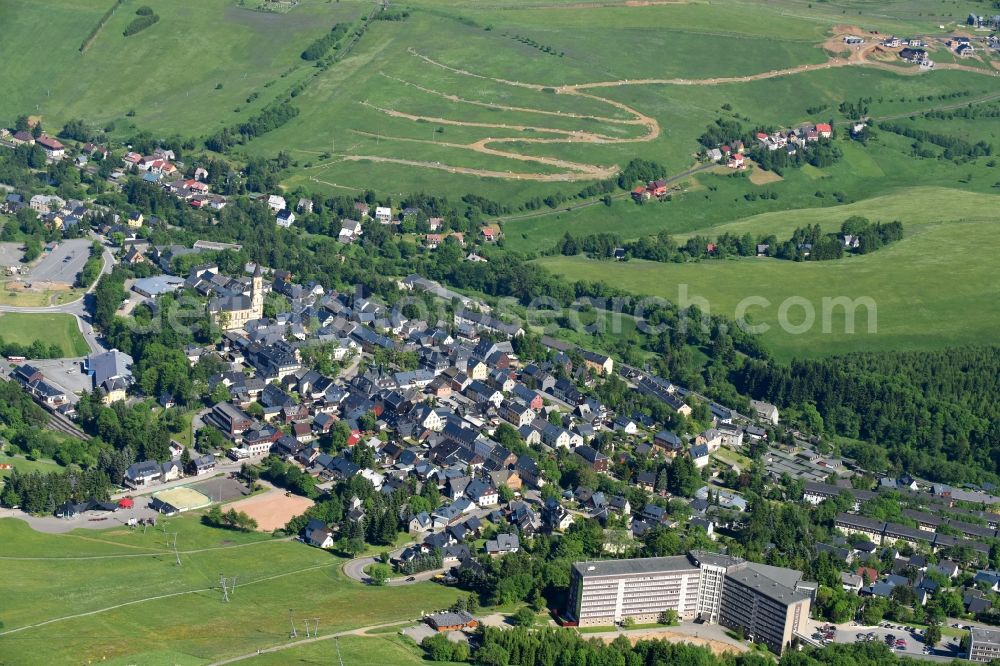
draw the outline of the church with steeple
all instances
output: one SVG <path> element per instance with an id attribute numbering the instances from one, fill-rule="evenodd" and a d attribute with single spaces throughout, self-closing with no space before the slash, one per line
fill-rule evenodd
<path id="1" fill-rule="evenodd" d="M 226 331 L 241 329 L 249 322 L 263 317 L 264 294 L 263 275 L 259 263 L 255 269 L 249 284 L 249 290 L 245 278 L 241 280 L 232 280 L 227 286 L 228 293 L 222 293 L 209 303 L 209 309 L 217 325 Z M 216 291 L 221 292 L 217 285 Z"/>

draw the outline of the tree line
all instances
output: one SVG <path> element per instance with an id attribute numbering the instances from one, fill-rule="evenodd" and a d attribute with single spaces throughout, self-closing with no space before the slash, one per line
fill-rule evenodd
<path id="1" fill-rule="evenodd" d="M 90 499 L 105 501 L 109 500 L 113 484 L 102 470 L 90 470 L 72 469 L 64 471 L 44 473 L 37 471 L 21 473 L 15 469 L 6 480 L 0 503 L 8 507 L 19 506 L 23 511 L 34 514 L 53 514 L 58 507 L 68 501 L 80 502 Z"/>
<path id="2" fill-rule="evenodd" d="M 774 234 L 758 235 L 747 233 L 738 235 L 727 232 L 712 240 L 704 236 L 692 236 L 681 245 L 666 231 L 624 243 L 619 235 L 612 233 L 600 233 L 577 238 L 567 231 L 554 247 L 552 253 L 572 256 L 584 253 L 593 258 L 616 258 L 616 250 L 623 250 L 625 259 L 634 258 L 667 263 L 714 258 L 765 256 L 798 261 L 840 259 L 847 253 L 867 254 L 902 238 L 903 226 L 901 222 L 875 223 L 861 216 L 853 216 L 844 221 L 839 232 L 825 234 L 819 224 L 796 228 L 789 240 L 780 242 Z M 849 237 L 857 240 L 848 245 L 846 241 Z"/>
<path id="3" fill-rule="evenodd" d="M 881 130 L 897 134 L 914 140 L 921 143 L 929 143 L 944 148 L 943 157 L 947 159 L 972 159 L 993 154 L 991 144 L 984 140 L 980 140 L 974 143 L 961 138 L 927 130 L 918 129 L 895 122 L 883 121 L 878 125 Z"/>
<path id="4" fill-rule="evenodd" d="M 350 26 L 344 23 L 339 23 L 334 25 L 330 32 L 315 40 L 301 53 L 301 59 L 308 61 L 316 61 L 323 57 L 348 33 Z"/>
<path id="5" fill-rule="evenodd" d="M 291 104 L 289 100 L 273 103 L 243 123 L 225 128 L 205 139 L 205 146 L 209 149 L 216 152 L 224 152 L 237 145 L 244 144 L 249 140 L 283 126 L 299 114 L 299 109 Z"/>

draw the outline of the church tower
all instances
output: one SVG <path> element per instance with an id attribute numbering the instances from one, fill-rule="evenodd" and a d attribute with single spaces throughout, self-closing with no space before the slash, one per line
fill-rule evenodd
<path id="1" fill-rule="evenodd" d="M 259 319 L 263 317 L 263 312 L 264 296 L 262 271 L 259 262 L 255 268 L 252 278 L 251 301 L 251 319 Z"/>

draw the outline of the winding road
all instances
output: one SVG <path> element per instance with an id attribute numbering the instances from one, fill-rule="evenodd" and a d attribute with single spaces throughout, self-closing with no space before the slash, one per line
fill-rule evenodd
<path id="1" fill-rule="evenodd" d="M 391 163 L 499 179 L 559 182 L 605 179 L 620 171 L 618 165 L 598 165 L 521 152 L 516 149 L 517 145 L 582 143 L 598 145 L 651 142 L 661 134 L 661 128 L 657 120 L 624 103 L 587 91 L 636 85 L 691 86 L 714 86 L 758 81 L 808 72 L 846 67 L 869 67 L 908 76 L 922 75 L 928 70 L 872 59 L 869 50 L 859 50 L 847 56 L 836 56 L 822 62 L 740 76 L 697 79 L 677 78 L 628 79 L 577 83 L 552 86 L 488 76 L 439 62 L 410 47 L 408 53 L 430 65 L 457 75 L 534 91 L 583 97 L 614 108 L 626 114 L 624 119 L 507 105 L 470 99 L 439 91 L 383 73 L 381 75 L 403 85 L 451 102 L 503 111 L 595 121 L 607 124 L 641 126 L 646 131 L 638 136 L 612 136 L 594 131 L 539 127 L 526 125 L 456 120 L 442 117 L 421 115 L 377 106 L 365 101 L 358 102 L 366 107 L 394 118 L 444 125 L 501 130 L 508 132 L 530 132 L 547 136 L 489 136 L 466 144 L 398 136 L 391 136 L 355 130 L 356 134 L 402 142 L 429 144 L 550 167 L 556 170 L 548 172 L 519 172 L 456 166 L 433 161 L 375 155 L 337 154 L 337 161 L 358 161 Z M 1000 77 L 1000 72 L 958 63 L 940 63 L 934 69 L 962 71 Z M 321 164 L 311 168 L 322 168 L 329 164 Z M 836 43 L 839 34 L 830 39 Z"/>

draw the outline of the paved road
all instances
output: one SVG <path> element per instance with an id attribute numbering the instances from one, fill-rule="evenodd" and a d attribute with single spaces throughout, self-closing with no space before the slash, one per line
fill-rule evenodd
<path id="1" fill-rule="evenodd" d="M 102 530 L 127 524 L 128 520 L 132 518 L 142 519 L 149 518 L 154 518 L 160 515 L 155 510 L 148 508 L 148 501 L 137 501 L 132 509 L 120 509 L 114 513 L 102 512 L 91 512 L 69 519 L 64 519 L 53 516 L 35 516 L 23 512 L 17 509 L 0 509 L 0 518 L 13 518 L 25 521 L 34 531 L 53 534 L 65 533 L 73 530 L 80 529 Z M 106 520 L 89 520 L 92 518 L 106 518 Z"/>
<path id="2" fill-rule="evenodd" d="M 359 557 L 351 560 L 344 564 L 343 571 L 349 578 L 366 584 L 371 580 L 364 572 L 364 568 L 376 561 L 375 557 Z M 429 580 L 438 574 L 446 571 L 449 567 L 431 570 L 408 576 L 396 575 L 388 581 L 386 585 L 393 586 L 410 585 Z M 483 519 L 494 509 L 480 509 L 468 514 L 468 518 L 473 516 Z M 412 541 L 390 552 L 390 557 L 395 557 L 408 547 L 418 542 Z M 406 579 L 413 577 L 412 582 Z M 420 535 L 421 541 L 424 535 Z"/>
<path id="3" fill-rule="evenodd" d="M 344 564 L 343 571 L 348 577 L 359 582 L 368 584 L 371 578 L 363 571 L 366 567 L 376 562 L 376 558 L 368 556 L 353 559 Z M 429 580 L 434 576 L 447 570 L 443 568 L 423 572 L 409 576 L 396 576 L 388 580 L 386 585 L 393 586 L 411 585 Z M 416 542 L 412 542 L 391 552 L 390 556 L 394 557 Z M 408 578 L 415 579 L 409 582 Z"/>

